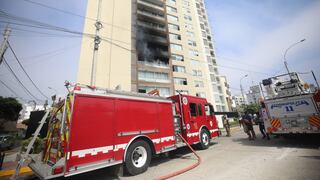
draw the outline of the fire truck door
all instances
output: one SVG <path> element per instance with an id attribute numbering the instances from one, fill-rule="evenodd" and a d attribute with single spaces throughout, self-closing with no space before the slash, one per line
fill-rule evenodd
<path id="1" fill-rule="evenodd" d="M 197 133 L 199 132 L 199 128 L 206 122 L 206 118 L 203 105 L 200 103 L 196 103 L 190 102 L 189 104 L 189 108 L 190 126 L 190 130 L 191 137 L 193 140 L 194 141 L 198 141 L 198 137 L 199 137 Z"/>

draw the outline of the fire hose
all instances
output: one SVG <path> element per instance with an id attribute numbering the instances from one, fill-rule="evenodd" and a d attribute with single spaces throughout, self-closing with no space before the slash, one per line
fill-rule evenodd
<path id="1" fill-rule="evenodd" d="M 179 175 L 188 171 L 198 166 L 201 162 L 201 158 L 195 151 L 182 136 L 181 134 L 178 134 L 180 137 L 193 153 L 197 158 L 197 162 L 194 164 L 190 166 L 175 172 L 170 173 L 166 175 L 156 178 L 155 180 L 163 180 Z"/>

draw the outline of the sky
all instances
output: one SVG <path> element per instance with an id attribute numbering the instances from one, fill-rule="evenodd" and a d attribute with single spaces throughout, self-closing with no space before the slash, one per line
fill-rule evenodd
<path id="1" fill-rule="evenodd" d="M 227 77 L 233 95 L 240 94 L 240 78 L 248 73 L 248 77 L 242 80 L 244 90 L 248 90 L 250 85 L 254 85 L 271 76 L 285 72 L 283 61 L 284 52 L 292 44 L 303 39 L 307 40 L 290 49 L 286 55 L 290 71 L 305 72 L 314 71 L 318 79 L 320 79 L 320 20 L 320 1 L 312 0 L 205 0 L 208 15 L 213 34 L 217 61 L 220 73 Z M 61 94 L 67 93 L 63 81 L 75 82 L 77 73 L 81 42 L 93 44 L 90 38 L 79 35 L 15 25 L 11 24 L 12 31 L 9 41 L 12 47 L 26 71 L 41 91 L 48 97 L 56 93 Z M 47 0 L 0 0 L 0 10 L 13 15 L 69 29 L 78 32 L 82 32 L 86 7 L 86 0 L 69 0 L 65 1 Z M 0 64 L 0 80 L 14 91 L 13 93 L 0 83 L 0 96 L 7 96 L 18 97 L 26 102 L 32 99 L 17 83 L 4 64 Z M 27 88 L 39 99 L 45 99 L 25 76 L 11 52 L 7 50 L 5 57 L 7 61 Z M 0 12 L 0 32 L 4 31 L 8 19 Z M 31 2 L 39 2 L 48 6 L 73 13 L 66 13 L 45 7 Z M 312 78 L 310 73 L 301 76 L 311 82 Z"/>

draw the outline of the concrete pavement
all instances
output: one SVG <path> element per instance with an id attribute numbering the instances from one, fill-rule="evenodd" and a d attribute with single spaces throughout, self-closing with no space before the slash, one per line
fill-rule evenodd
<path id="1" fill-rule="evenodd" d="M 254 141 L 249 141 L 241 129 L 237 128 L 233 129 L 231 137 L 226 137 L 224 132 L 220 138 L 217 138 L 208 150 L 196 151 L 202 157 L 202 163 L 194 169 L 181 175 L 171 178 L 176 180 L 211 179 L 221 179 L 254 180 L 258 179 L 267 180 L 273 179 L 296 180 L 305 179 L 318 180 L 320 176 L 320 145 L 319 136 L 315 137 L 304 136 L 300 137 L 287 139 L 271 137 L 271 141 L 263 139 L 256 127 L 257 139 Z M 169 157 L 164 155 L 154 158 L 147 172 L 136 176 L 125 176 L 117 177 L 112 174 L 114 168 L 107 168 L 75 176 L 67 179 L 87 180 L 85 179 L 98 180 L 118 179 L 125 180 L 147 180 L 156 178 L 171 172 L 179 170 L 196 162 L 194 155 L 186 148 L 181 148 Z"/>

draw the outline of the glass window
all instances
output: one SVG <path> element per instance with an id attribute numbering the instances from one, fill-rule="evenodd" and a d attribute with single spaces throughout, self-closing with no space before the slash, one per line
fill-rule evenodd
<path id="1" fill-rule="evenodd" d="M 184 61 L 184 57 L 182 55 L 172 54 L 171 55 L 171 59 L 173 60 L 180 61 Z"/>
<path id="2" fill-rule="evenodd" d="M 205 105 L 205 113 L 208 117 L 209 116 L 211 115 L 210 110 L 210 109 L 209 105 Z"/>
<path id="3" fill-rule="evenodd" d="M 201 63 L 197 60 L 195 60 L 191 59 L 190 61 L 191 65 L 195 66 L 199 66 L 200 64 Z"/>
<path id="4" fill-rule="evenodd" d="M 185 68 L 186 67 L 182 66 L 173 65 L 173 72 L 181 72 L 185 73 L 186 71 L 185 72 Z"/>
<path id="5" fill-rule="evenodd" d="M 171 3 L 172 4 L 176 4 L 176 0 L 168 0 L 167 2 Z"/>
<path id="6" fill-rule="evenodd" d="M 182 46 L 178 44 L 175 44 L 171 43 L 170 46 L 171 49 L 180 50 L 182 50 Z"/>
<path id="7" fill-rule="evenodd" d="M 169 29 L 173 29 L 179 31 L 180 29 L 179 25 L 171 24 L 169 23 L 168 25 Z"/>
<path id="8" fill-rule="evenodd" d="M 191 40 L 188 40 L 188 45 L 192 46 L 196 46 L 196 42 Z"/>
<path id="9" fill-rule="evenodd" d="M 170 33 L 169 32 L 169 36 L 170 40 L 174 40 L 172 39 L 177 40 L 181 40 L 181 35 Z"/>
<path id="10" fill-rule="evenodd" d="M 192 39 L 195 35 L 193 32 L 189 31 L 187 31 L 187 35 L 188 37 L 192 37 Z"/>
<path id="11" fill-rule="evenodd" d="M 177 13 L 177 8 L 171 7 L 172 6 L 167 6 L 168 13 L 169 12 Z"/>
<path id="12" fill-rule="evenodd" d="M 188 90 L 176 90 L 175 94 L 180 94 L 178 93 L 188 95 L 189 94 Z"/>
<path id="13" fill-rule="evenodd" d="M 196 81 L 198 80 L 194 81 L 195 85 L 195 87 L 204 87 L 204 85 L 203 81 Z"/>
<path id="14" fill-rule="evenodd" d="M 177 16 L 169 15 L 167 15 L 168 20 L 170 20 L 178 22 L 178 20 L 179 20 Z"/>
<path id="15" fill-rule="evenodd" d="M 184 19 L 190 21 L 192 21 L 192 17 L 189 15 L 184 15 Z"/>
<path id="16" fill-rule="evenodd" d="M 187 79 L 185 78 L 180 78 L 174 77 L 173 80 L 174 80 L 174 84 L 181 85 L 187 85 Z"/>
<path id="17" fill-rule="evenodd" d="M 191 103 L 189 104 L 190 110 L 190 115 L 193 116 L 197 116 L 197 112 L 196 109 L 197 107 L 195 103 Z"/>
<path id="18" fill-rule="evenodd" d="M 163 82 L 163 81 L 167 82 L 169 80 L 169 76 L 168 73 L 157 72 L 145 71 L 139 71 L 138 74 L 138 79 L 141 80 L 155 82 Z"/>
<path id="19" fill-rule="evenodd" d="M 146 93 L 151 91 L 155 89 L 158 89 L 159 91 L 160 96 L 166 97 L 170 96 L 170 88 L 164 87 L 148 86 L 139 86 L 138 88 L 138 92 L 141 93 Z"/>
<path id="20" fill-rule="evenodd" d="M 204 98 L 206 97 L 204 92 L 198 92 L 197 91 L 196 96 Z"/>
<path id="21" fill-rule="evenodd" d="M 195 56 L 199 56 L 199 52 L 196 50 L 194 50 L 190 49 L 189 52 L 190 55 Z"/>
<path id="22" fill-rule="evenodd" d="M 198 115 L 201 116 L 203 115 L 202 105 L 200 104 L 198 104 Z"/>
<path id="23" fill-rule="evenodd" d="M 192 70 L 192 74 L 193 76 L 197 76 L 201 77 L 202 75 L 202 71 L 200 70 Z"/>

